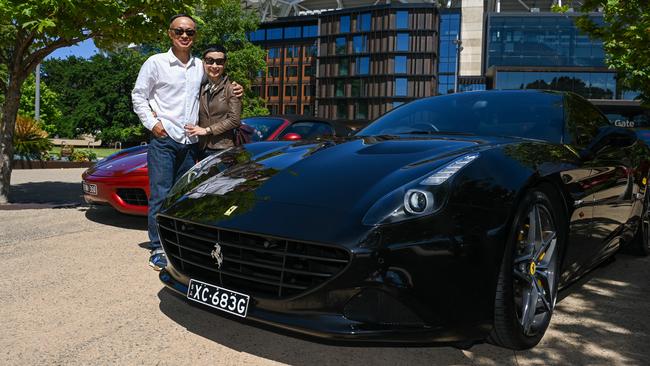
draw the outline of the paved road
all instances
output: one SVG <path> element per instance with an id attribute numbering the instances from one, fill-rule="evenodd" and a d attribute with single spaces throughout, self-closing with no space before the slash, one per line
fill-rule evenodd
<path id="1" fill-rule="evenodd" d="M 79 193 L 81 169 L 51 170 L 14 171 L 12 199 L 21 203 L 0 208 L 0 316 L 2 327 L 0 334 L 0 365 L 60 364 L 184 364 L 263 365 L 280 364 L 303 365 L 336 365 L 355 364 L 390 365 L 647 365 L 650 358 L 650 280 L 650 261 L 620 254 L 614 263 L 597 270 L 588 282 L 560 302 L 548 333 L 540 345 L 531 351 L 513 352 L 482 344 L 465 351 L 447 347 L 345 347 L 321 344 L 255 327 L 212 314 L 192 306 L 163 288 L 156 275 L 146 264 L 148 253 L 143 247 L 147 240 L 144 218 L 121 215 L 108 208 L 91 208 L 81 204 Z"/>

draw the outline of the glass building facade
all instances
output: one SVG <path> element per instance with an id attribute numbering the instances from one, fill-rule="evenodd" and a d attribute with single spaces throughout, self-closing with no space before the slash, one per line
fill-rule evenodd
<path id="1" fill-rule="evenodd" d="M 438 72 L 438 83 L 437 94 L 444 94 L 453 93 L 457 72 L 458 62 L 457 57 L 458 55 L 457 46 L 452 42 L 458 38 L 460 33 L 461 16 L 460 12 L 446 12 L 440 14 L 440 42 L 438 54 L 439 55 Z"/>

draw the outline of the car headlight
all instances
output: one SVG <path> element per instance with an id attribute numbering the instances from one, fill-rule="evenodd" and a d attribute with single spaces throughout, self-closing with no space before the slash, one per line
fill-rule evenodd
<path id="1" fill-rule="evenodd" d="M 370 225 L 393 223 L 416 218 L 431 214 L 439 210 L 442 206 L 447 196 L 448 186 L 444 184 L 464 167 L 479 157 L 479 153 L 471 153 L 460 157 L 436 169 L 433 173 L 429 173 L 425 178 L 419 178 L 400 187 L 379 199 L 368 211 L 363 219 L 363 224 Z"/>

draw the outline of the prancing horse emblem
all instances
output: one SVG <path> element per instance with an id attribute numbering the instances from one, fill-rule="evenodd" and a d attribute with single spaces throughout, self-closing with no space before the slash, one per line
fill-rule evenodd
<path id="1" fill-rule="evenodd" d="M 211 257 L 213 257 L 216 261 L 216 263 L 219 270 L 223 262 L 223 255 L 221 251 L 221 247 L 219 243 L 217 242 L 214 247 L 213 251 L 211 253 Z"/>

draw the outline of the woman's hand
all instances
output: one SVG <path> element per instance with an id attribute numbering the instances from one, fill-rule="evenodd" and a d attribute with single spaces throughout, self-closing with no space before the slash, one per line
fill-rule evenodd
<path id="1" fill-rule="evenodd" d="M 208 134 L 208 133 L 207 129 L 196 125 L 185 125 L 185 130 L 187 134 L 191 137 L 196 136 L 203 136 Z"/>

